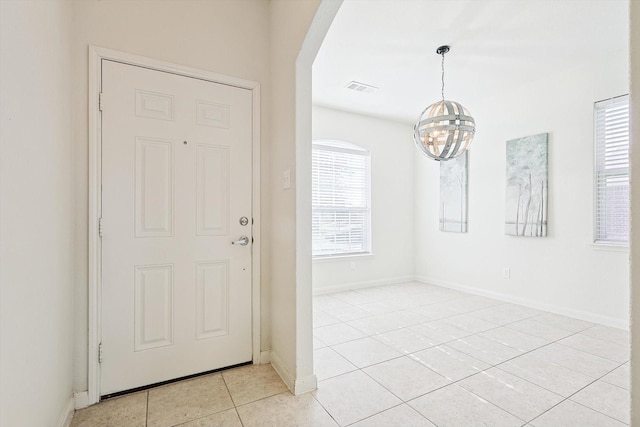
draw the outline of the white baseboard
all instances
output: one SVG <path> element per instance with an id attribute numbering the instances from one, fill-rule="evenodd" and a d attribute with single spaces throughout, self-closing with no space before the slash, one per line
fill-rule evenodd
<path id="1" fill-rule="evenodd" d="M 585 311 L 524 298 L 502 293 L 485 290 L 470 286 L 426 276 L 415 277 L 416 281 L 427 284 L 445 287 L 450 289 L 462 291 L 477 295 L 522 305 L 587 321 L 626 330 L 629 330 L 629 322 L 621 319 L 601 315 Z"/>
<path id="2" fill-rule="evenodd" d="M 312 391 L 317 388 L 317 378 L 314 374 L 303 378 L 295 378 L 285 367 L 280 357 L 273 350 L 270 352 L 271 364 L 275 370 L 277 372 L 289 389 L 294 395 L 298 395 Z"/>
<path id="3" fill-rule="evenodd" d="M 76 410 L 85 408 L 89 406 L 89 404 L 88 391 L 82 391 L 84 392 L 79 392 L 74 394 L 75 410 L 76 408 Z"/>
<path id="4" fill-rule="evenodd" d="M 306 377 L 297 379 L 295 381 L 293 394 L 298 395 L 306 393 L 313 391 L 317 389 L 317 378 L 314 374 Z"/>
<path id="5" fill-rule="evenodd" d="M 56 423 L 56 427 L 69 427 L 72 421 L 73 416 L 75 411 L 75 406 L 74 399 L 70 397 L 63 411 L 60 415 Z"/>
<path id="6" fill-rule="evenodd" d="M 295 381 L 293 375 L 285 368 L 281 358 L 279 357 L 277 353 L 272 350 L 270 352 L 270 356 L 271 364 L 274 369 L 279 375 L 285 384 L 293 394 L 295 388 L 294 386 Z"/>
<path id="7" fill-rule="evenodd" d="M 259 364 L 267 364 L 271 363 L 271 351 L 269 350 L 265 351 L 261 351 L 260 356 Z"/>
<path id="8" fill-rule="evenodd" d="M 377 286 L 410 282 L 415 280 L 415 276 L 399 276 L 394 278 L 379 279 L 367 281 L 355 282 L 316 288 L 315 286 L 313 289 L 313 295 L 319 295 L 343 291 L 365 288 Z"/>

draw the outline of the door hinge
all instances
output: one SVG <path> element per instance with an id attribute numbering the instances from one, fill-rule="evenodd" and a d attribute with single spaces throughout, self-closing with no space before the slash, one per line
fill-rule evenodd
<path id="1" fill-rule="evenodd" d="M 102 347 L 103 349 L 102 343 L 99 343 L 98 348 L 98 362 L 101 363 L 102 363 L 103 359 Z"/>
<path id="2" fill-rule="evenodd" d="M 99 237 L 103 237 L 103 219 L 104 218 L 100 217 L 98 223 L 98 229 Z"/>
<path id="3" fill-rule="evenodd" d="M 99 94 L 99 111 L 103 111 L 103 94 L 101 91 Z"/>

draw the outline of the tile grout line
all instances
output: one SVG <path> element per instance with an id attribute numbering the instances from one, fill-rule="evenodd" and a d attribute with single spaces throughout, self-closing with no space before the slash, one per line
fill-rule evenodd
<path id="1" fill-rule="evenodd" d="M 466 294 L 466 295 L 429 304 L 420 305 L 409 309 L 399 308 L 401 309 L 394 309 L 388 312 L 376 314 L 372 314 L 371 316 L 366 316 L 361 319 L 403 311 L 410 311 L 441 303 L 452 302 L 456 300 L 475 297 L 493 299 L 473 294 Z M 479 308 L 474 309 L 436 319 L 432 319 L 421 323 L 427 323 L 433 321 L 437 321 L 461 315 L 468 315 L 480 311 L 490 309 L 508 304 L 517 306 L 528 307 L 523 305 L 504 301 L 500 301 L 499 303 Z M 507 325 L 530 319 L 548 314 L 556 314 L 551 312 L 535 309 L 536 310 L 541 311 L 541 313 L 503 324 L 502 326 L 507 327 Z M 592 323 L 592 325 L 579 331 L 573 332 L 575 334 L 592 328 L 598 326 L 592 322 L 585 321 L 583 322 Z M 329 326 L 341 323 L 345 323 L 360 319 L 355 319 L 347 321 L 336 319 L 340 321 L 334 324 L 324 325 L 318 327 Z M 356 308 L 362 308 L 357 304 L 353 304 L 345 302 L 338 297 L 333 296 L 342 302 Z M 338 309 L 327 310 L 321 309 L 319 310 L 335 318 L 329 311 Z M 564 329 L 559 327 L 543 323 L 544 325 L 557 328 L 558 329 Z M 384 303 L 384 300 L 377 300 L 375 302 Z M 322 295 L 332 296 L 332 293 Z M 565 330 L 569 333 L 574 331 Z M 345 291 L 335 292 L 340 293 Z M 568 317 L 563 315 L 558 315 L 561 316 Z M 496 328 L 492 328 L 488 330 L 495 329 Z M 485 319 L 477 318 L 481 320 Z M 494 322 L 486 321 L 490 323 Z"/>
<path id="2" fill-rule="evenodd" d="M 398 398 L 402 403 L 393 407 L 396 407 L 405 404 L 417 413 L 426 419 L 433 424 L 437 426 L 436 423 L 409 404 L 410 401 L 414 400 L 438 390 L 439 390 L 454 383 L 450 383 L 413 398 L 408 400 L 405 400 L 391 391 L 386 386 L 364 371 L 364 367 L 361 370 L 363 374 L 367 375 L 371 379 L 378 384 L 383 388 L 394 396 Z M 447 378 L 442 375 L 421 364 L 425 368 L 444 378 Z M 373 414 L 375 415 L 379 414 L 389 409 Z M 377 364 L 385 363 L 386 362 L 381 362 Z M 375 366 L 374 364 L 369 366 Z M 390 360 L 395 360 L 394 358 Z"/>
<path id="3" fill-rule="evenodd" d="M 348 425 L 351 425 L 380 414 L 394 408 L 405 404 L 421 416 L 426 419 L 437 427 L 437 424 L 432 420 L 414 408 L 410 403 L 412 401 L 437 391 L 455 384 L 463 389 L 467 392 L 486 401 L 493 406 L 511 415 L 517 419 L 524 422 L 523 426 L 527 424 L 527 421 L 499 406 L 495 403 L 465 388 L 457 383 L 483 372 L 487 371 L 485 370 L 476 372 L 457 380 L 433 389 L 428 392 L 406 400 L 396 394 L 375 378 L 369 375 L 364 369 L 373 366 L 378 365 L 401 357 L 391 359 L 361 368 L 342 374 L 337 375 L 330 378 L 335 378 L 338 376 L 360 371 L 388 392 L 397 398 L 402 402 L 398 404 L 375 413 L 362 419 L 355 421 Z M 442 377 L 448 379 L 437 372 L 417 361 L 416 362 L 421 364 L 421 366 Z M 489 369 L 494 368 L 491 365 Z"/>
<path id="4" fill-rule="evenodd" d="M 233 408 L 239 421 L 240 421 L 241 426 L 245 427 L 244 426 L 244 422 L 241 417 L 237 409 L 237 406 L 228 385 L 226 380 L 224 376 L 221 371 L 220 375 L 233 405 Z"/>
<path id="5" fill-rule="evenodd" d="M 329 416 L 338 426 L 342 426 L 335 418 L 331 413 L 317 398 L 315 394 L 317 390 L 317 387 L 316 390 L 309 392 L 314 400 L 315 400 Z"/>
<path id="6" fill-rule="evenodd" d="M 234 404 L 234 411 L 237 417 L 240 422 L 241 426 L 243 427 L 245 426 L 244 422 L 241 417 L 237 409 Z"/>
<path id="7" fill-rule="evenodd" d="M 501 365 L 519 357 L 556 343 L 567 337 L 564 337 L 548 343 L 540 347 L 528 351 L 512 358 L 506 360 L 495 365 L 492 365 L 489 369 L 494 368 L 506 373 L 514 376 L 526 382 L 563 398 L 561 401 L 541 413 L 532 419 L 525 422 L 525 424 L 529 423 L 540 416 L 569 399 L 573 396 L 594 383 L 600 380 L 605 376 L 627 363 L 628 362 L 623 362 L 623 363 L 587 384 L 567 397 L 560 394 L 541 385 L 534 383 L 529 380 L 518 375 L 504 370 L 499 367 Z M 452 383 L 455 384 L 480 373 L 487 371 L 488 370 L 483 370 L 468 376 Z M 563 366 L 562 365 L 556 365 L 561 367 L 588 377 L 591 377 L 585 374 Z M 483 398 L 506 412 L 510 413 L 510 412 L 487 399 L 488 398 Z M 584 405 L 580 405 L 600 413 L 603 413 L 593 408 L 591 408 Z M 580 333 L 583 331 L 579 331 L 568 336 L 572 336 Z M 597 357 L 599 356 L 586 352 L 582 352 Z M 474 393 L 465 388 L 461 385 L 458 385 L 471 393 Z M 543 360 L 543 362 L 555 364 L 555 363 Z M 617 419 L 604 414 L 602 414 L 616 420 Z M 576 349 L 570 348 L 577 351 L 582 351 Z M 579 404 L 579 403 L 572 400 L 572 402 Z M 470 357 L 474 357 L 464 352 Z M 611 361 L 611 360 L 603 358 L 603 359 Z"/>
<path id="8" fill-rule="evenodd" d="M 571 400 L 571 397 L 598 381 L 601 381 L 601 378 L 597 380 L 584 387 L 583 389 L 579 390 L 575 393 L 566 399 L 566 400 L 570 400 L 571 402 L 581 406 L 588 409 L 592 410 L 619 422 L 626 425 L 630 425 L 628 423 L 610 415 L 604 413 L 597 409 L 593 408 L 574 400 Z"/>
<path id="9" fill-rule="evenodd" d="M 147 390 L 146 393 L 146 404 L 145 422 L 145 427 L 148 427 L 149 411 L 149 390 Z"/>
<path id="10" fill-rule="evenodd" d="M 456 381 L 452 382 L 452 384 L 455 384 L 480 373 L 485 372 L 489 369 L 495 368 L 510 375 L 514 376 L 528 383 L 541 388 L 542 389 L 549 392 L 564 398 L 559 404 L 573 396 L 573 394 L 566 398 L 555 391 L 549 389 L 545 387 L 538 384 L 534 383 L 529 380 L 518 375 L 504 370 L 500 368 L 500 364 L 501 365 L 525 355 L 526 355 L 540 349 L 557 343 L 557 341 L 564 339 L 565 337 L 554 341 L 548 342 L 548 343 L 534 349 L 525 352 L 517 356 L 510 358 L 499 363 L 494 365 L 490 364 L 490 368 L 483 370 L 467 376 Z M 627 363 L 628 362 L 624 362 L 593 381 L 574 393 L 575 394 L 607 375 Z M 550 363 L 588 377 L 593 378 L 589 375 L 574 370 L 551 362 L 539 359 L 546 363 Z M 464 354 L 475 359 L 472 355 L 470 355 L 460 350 L 457 350 Z M 581 331 L 573 333 L 570 337 L 581 332 Z M 599 357 L 587 352 L 582 352 L 590 355 Z M 574 349 L 573 350 L 579 351 L 581 350 Z M 502 408 L 501 409 L 506 411 L 506 409 Z M 620 363 L 619 361 L 614 363 Z M 481 360 L 477 359 L 478 360 L 482 362 Z M 611 361 L 608 359 L 604 359 L 607 360 Z M 482 398 L 486 400 L 486 398 Z"/>
<path id="11" fill-rule="evenodd" d="M 471 334 L 466 336 L 458 338 L 454 338 L 450 340 L 441 342 L 437 344 L 432 345 L 423 349 L 408 353 L 404 353 L 400 356 L 389 359 L 369 365 L 365 367 L 373 366 L 392 360 L 402 357 L 407 356 L 411 356 L 412 354 L 430 349 L 444 345 L 456 351 L 458 351 L 478 361 L 494 367 L 513 359 L 549 345 L 555 343 L 559 340 L 566 338 L 564 337 L 554 341 L 550 341 L 543 345 L 539 347 L 524 352 L 518 355 L 497 364 L 492 364 L 481 360 L 474 356 L 467 353 L 462 350 L 459 350 L 449 346 L 447 344 L 469 337 L 478 335 L 482 333 L 501 328 L 507 326 L 497 326 L 496 328 L 492 328 L 481 332 L 476 333 L 466 330 Z M 409 329 L 410 327 L 419 325 L 423 323 L 419 323 L 419 324 L 403 327 L 386 331 L 380 332 L 351 340 L 330 345 L 326 345 L 314 350 L 319 350 L 325 348 L 329 348 L 337 354 L 352 364 L 353 363 L 333 347 L 347 343 L 357 341 L 366 338 L 370 338 L 374 339 L 379 342 L 380 341 L 375 337 L 385 333 L 401 330 L 404 329 Z M 519 332 L 530 336 L 534 338 L 542 339 L 542 338 L 531 335 L 525 333 L 520 331 L 514 330 L 515 332 Z M 432 337 L 415 332 L 418 335 L 428 338 Z M 381 342 L 383 344 L 397 351 L 400 351 L 395 348 L 391 346 Z M 519 350 L 506 344 L 503 344 L 497 341 L 500 344 Z M 568 336 L 574 335 L 580 332 L 576 332 Z M 362 369 L 360 368 L 356 366 L 357 369 Z M 515 323 L 519 321 L 517 321 L 510 323 Z M 581 350 L 573 349 L 579 351 Z M 328 379 L 334 377 L 329 377 Z M 341 374 L 335 375 L 337 376 Z M 430 322 L 423 322 L 428 323 Z"/>
<path id="12" fill-rule="evenodd" d="M 398 359 L 402 357 L 410 356 L 414 353 L 450 343 L 456 341 L 473 336 L 477 336 L 482 333 L 501 328 L 507 328 L 515 332 L 520 333 L 535 338 L 548 341 L 546 344 L 540 346 L 524 352 L 518 355 L 495 364 L 487 363 L 479 359 L 478 360 L 489 365 L 489 368 L 474 373 L 452 382 L 444 386 L 437 388 L 410 400 L 414 400 L 421 397 L 434 392 L 450 385 L 455 384 L 462 388 L 466 391 L 485 400 L 492 405 L 509 414 L 524 422 L 523 426 L 529 423 L 560 404 L 564 402 L 587 387 L 600 380 L 612 372 L 625 365 L 629 361 L 622 362 L 614 361 L 592 353 L 561 344 L 560 341 L 579 334 L 598 326 L 597 324 L 593 324 L 590 326 L 575 332 L 566 330 L 566 332 L 572 332 L 571 334 L 554 340 L 549 340 L 526 332 L 511 328 L 508 326 L 525 320 L 535 320 L 535 318 L 548 314 L 555 314 L 548 312 L 544 312 L 538 314 L 526 317 L 503 324 L 497 325 L 493 328 L 478 332 L 467 331 L 471 333 L 467 337 L 457 338 L 422 349 L 412 353 L 404 353 L 400 356 L 389 359 L 361 368 L 356 366 L 356 370 L 326 378 L 319 382 L 320 383 L 326 380 L 357 371 L 357 369 L 378 384 L 385 390 L 398 398 L 402 403 L 386 409 L 385 411 L 398 406 L 406 404 L 413 409 L 408 403 L 410 401 L 406 401 L 395 394 L 385 386 L 369 375 L 363 370 L 366 368 L 384 363 L 389 361 Z M 509 372 L 503 371 L 524 381 L 563 398 L 562 400 L 540 414 L 528 421 L 521 418 L 492 402 L 457 384 L 458 383 L 470 377 L 494 368 L 501 370 L 499 366 L 512 360 L 530 353 L 542 348 L 552 345 L 553 344 L 558 344 L 576 351 L 581 352 L 596 357 L 613 362 L 618 363 L 618 366 L 610 370 L 593 381 L 578 390 L 566 398 L 553 391 L 518 376 Z M 377 340 L 376 337 L 384 333 L 405 329 L 422 324 L 441 320 L 463 315 L 469 315 L 472 313 L 501 305 L 513 304 L 506 302 L 504 303 L 477 309 L 453 315 L 438 319 L 433 319 L 428 321 L 395 328 L 387 331 L 377 332 L 373 334 L 369 334 L 361 330 L 359 331 L 366 334 L 366 336 L 331 345 L 326 345 L 315 350 L 323 348 L 329 348 L 349 362 L 352 363 L 349 359 L 346 359 L 343 355 L 333 348 L 334 346 L 350 342 L 369 337 Z M 520 350 L 512 346 L 493 339 L 482 336 L 481 337 L 514 349 Z M 572 402 L 593 410 L 615 420 L 620 421 L 615 418 L 581 404 L 572 400 Z M 561 365 L 556 365 L 588 377 L 590 376 Z M 453 348 L 453 349 L 475 359 L 477 358 L 464 351 Z M 538 322 L 546 326 L 562 330 L 565 329 L 552 325 L 548 325 L 542 322 Z M 433 370 L 421 363 L 421 365 L 438 375 L 444 376 Z M 346 324 L 346 321 L 340 321 L 335 324 Z M 382 411 L 365 418 L 364 419 L 372 417 L 384 411 Z M 408 311 L 400 309 L 390 312 L 392 313 L 400 311 Z M 456 327 L 460 327 L 455 325 L 445 322 L 443 323 Z M 397 347 L 387 346 L 397 351 Z M 483 320 L 489 323 L 494 323 L 483 319 L 479 318 L 479 320 Z M 555 363 L 542 360 L 545 362 L 555 364 Z M 348 325 L 355 328 L 358 330 L 356 326 Z M 431 421 L 422 414 L 418 412 L 421 415 Z M 375 317 L 375 315 L 371 315 L 370 317 Z M 418 307 L 426 307 L 427 305 Z M 459 329 L 465 330 L 463 327 Z M 619 387 L 614 384 L 610 384 Z M 415 333 L 421 335 L 423 334 Z"/>
<path id="13" fill-rule="evenodd" d="M 453 347 L 448 346 L 447 344 L 467 338 L 472 336 L 476 336 L 487 332 L 505 327 L 508 328 L 509 325 L 525 320 L 529 320 L 549 313 L 543 313 L 536 315 L 511 322 L 478 332 L 474 332 L 466 330 L 470 335 L 442 342 L 418 351 L 422 351 L 443 345 L 460 352 L 479 361 L 487 364 L 493 367 L 497 367 L 497 366 L 519 357 L 555 343 L 571 349 L 577 351 L 607 360 L 616 363 L 621 363 L 592 353 L 561 344 L 560 341 L 583 332 L 597 326 L 598 325 L 593 325 L 579 331 L 574 332 L 566 330 L 568 332 L 572 332 L 571 334 L 554 340 L 549 340 L 521 331 L 510 328 L 513 331 L 527 335 L 541 340 L 548 341 L 547 343 L 539 347 L 526 351 L 525 351 L 518 355 L 498 363 L 499 364 L 494 364 L 481 360 L 474 356 L 469 354 L 463 350 L 459 350 Z M 375 336 L 381 334 L 409 328 L 415 326 L 426 323 L 430 323 L 430 321 L 402 327 L 389 330 L 389 331 L 378 332 L 374 334 L 366 335 L 369 337 L 376 339 Z M 366 337 L 363 337 L 327 346 L 342 356 L 338 351 L 332 348 L 334 346 L 362 339 Z M 514 349 L 520 351 L 519 349 L 492 339 L 481 336 L 481 338 L 489 339 L 490 340 Z M 469 313 L 463 313 L 443 318 L 444 319 Z M 466 329 L 444 322 L 450 325 L 464 330 Z M 432 338 L 427 335 L 416 333 L 419 335 L 425 336 L 427 338 Z M 570 368 L 565 368 L 576 372 L 581 373 Z M 470 313 L 484 309 L 480 309 L 469 312 Z M 434 320 L 432 321 L 437 321 L 442 319 Z M 628 362 L 624 361 L 623 364 Z M 562 329 L 561 327 L 556 329 Z M 383 364 L 384 362 L 378 362 Z M 409 354 L 416 353 L 414 352 Z"/>
<path id="14" fill-rule="evenodd" d="M 230 390 L 226 380 L 223 374 L 222 373 L 220 374 L 226 389 L 228 393 L 234 408 L 237 408 L 237 406 L 234 399 L 232 394 Z"/>
<path id="15" fill-rule="evenodd" d="M 418 399 L 432 393 L 450 386 L 455 385 L 476 396 L 505 412 L 526 423 L 527 421 L 499 406 L 495 403 L 486 398 L 479 395 L 457 384 L 458 383 L 473 376 L 477 375 L 486 371 L 486 369 L 484 370 L 475 372 L 464 377 L 439 387 L 433 389 L 426 393 L 419 395 L 408 400 L 405 400 L 398 396 L 381 383 L 379 382 L 362 369 L 363 373 L 364 373 L 386 390 L 401 400 L 405 404 L 406 404 L 415 410 L 416 409 L 408 403 L 414 400 Z M 420 365 L 434 373 L 448 380 L 448 378 L 416 360 Z M 435 425 L 433 421 L 420 412 L 416 410 L 421 415 L 426 418 Z M 490 365 L 489 370 L 495 366 Z"/>
<path id="16" fill-rule="evenodd" d="M 505 325 L 516 323 L 522 320 L 517 320 L 504 325 L 495 326 L 495 328 L 491 328 L 484 331 L 474 333 L 474 332 L 466 330 L 471 334 L 464 337 L 456 338 L 433 345 L 420 350 L 415 351 L 410 353 L 404 353 L 400 356 L 385 360 L 365 367 L 373 366 L 392 360 L 402 357 L 411 355 L 415 353 L 451 343 L 471 336 L 475 336 L 480 334 L 486 332 L 504 327 L 508 327 Z M 412 325 L 406 326 L 389 330 L 389 331 L 376 332 L 375 334 L 368 334 L 364 337 L 356 338 L 355 339 L 330 345 L 329 345 L 314 350 L 318 350 L 324 348 L 329 348 L 346 360 L 350 363 L 353 364 L 353 363 L 333 347 L 347 343 L 357 341 L 368 337 L 376 340 L 380 342 L 376 337 L 382 334 L 404 329 L 430 322 L 425 322 Z M 545 344 L 541 346 L 525 352 L 501 362 L 497 364 L 492 364 L 481 360 L 476 357 L 465 352 L 465 351 L 456 349 L 452 347 L 448 346 L 447 347 L 460 352 L 479 361 L 488 365 L 491 367 L 495 367 L 501 364 L 531 352 L 557 342 L 558 341 L 581 332 L 583 331 L 579 331 L 571 334 L 566 337 L 563 337 L 553 341 L 550 341 Z M 515 332 L 519 332 L 537 339 L 545 339 L 538 337 L 520 331 L 514 330 Z M 542 314 L 522 319 L 525 320 L 533 318 L 542 315 Z M 428 338 L 432 337 L 415 332 L 417 334 Z M 397 349 L 384 343 L 381 343 L 397 351 Z M 506 344 L 503 344 L 497 341 L 500 344 L 519 350 Z M 363 368 L 356 367 L 358 370 Z M 462 314 L 457 314 L 453 316 L 461 315 Z M 340 323 L 344 324 L 347 322 L 342 322 Z M 463 327 L 459 329 L 465 330 Z M 360 332 L 365 333 L 364 330 Z M 324 378 L 327 379 L 334 377 Z M 579 351 L 581 350 L 573 349 Z M 335 375 L 337 376 L 341 374 Z"/>
<path id="17" fill-rule="evenodd" d="M 464 330 L 465 330 L 471 334 L 468 336 L 475 335 L 493 330 L 526 320 L 531 320 L 537 317 L 550 313 L 546 312 L 530 316 L 500 325 L 478 332 L 474 332 L 447 322 L 445 320 L 453 317 L 465 315 L 470 315 L 473 317 L 471 313 L 484 310 L 501 305 L 512 304 L 510 303 L 504 303 L 454 314 L 439 318 L 435 318 L 422 322 L 409 324 L 404 326 L 392 328 L 388 330 L 375 332 L 375 334 L 381 334 L 412 327 L 433 322 L 443 322 L 448 325 Z M 374 336 L 356 326 L 351 325 L 347 322 L 353 322 L 383 315 L 387 315 L 408 310 L 398 309 L 386 313 L 374 314 L 362 318 L 345 321 L 339 320 L 335 323 L 314 327 L 313 330 L 338 325 L 345 325 L 355 329 L 360 332 L 368 336 Z M 361 337 L 334 344 L 328 345 L 326 346 L 332 346 L 364 338 L 365 337 Z M 596 326 L 596 324 L 580 331 L 572 333 L 570 336 Z M 428 305 L 419 306 L 407 311 L 411 311 L 421 307 L 427 307 L 433 304 L 426 304 Z M 455 338 L 455 339 L 438 344 L 439 345 L 454 341 L 462 338 Z M 542 338 L 516 330 L 518 332 L 541 339 Z M 479 319 L 495 325 L 495 323 L 477 318 Z M 325 313 L 331 315 L 331 314 L 325 311 Z M 561 338 L 562 339 L 566 338 L 569 336 Z M 568 332 L 573 332 L 571 331 L 565 330 Z M 429 338 L 429 336 L 423 335 Z"/>
<path id="18" fill-rule="evenodd" d="M 271 398 L 275 396 L 283 395 L 285 394 L 295 396 L 291 391 L 287 389 L 287 390 L 267 396 L 262 397 L 258 399 L 248 402 L 235 406 L 233 406 L 237 409 L 238 408 L 246 407 L 245 406 Z"/>
<path id="19" fill-rule="evenodd" d="M 546 410 L 532 419 L 525 422 L 525 424 L 529 423 L 569 399 L 576 394 L 598 381 L 627 363 L 627 361 L 623 362 L 622 363 L 601 357 L 588 352 L 572 348 L 573 347 L 563 346 L 573 350 L 578 351 L 616 363 L 620 363 L 618 366 L 590 382 L 567 397 L 565 397 L 554 391 L 533 382 L 516 374 L 500 369 L 500 365 L 508 362 L 519 357 L 533 352 L 539 349 L 555 344 L 562 345 L 557 341 L 579 334 L 584 331 L 596 326 L 595 324 L 594 326 L 575 332 L 569 336 L 557 339 L 537 348 L 530 350 L 512 358 L 491 366 L 491 368 L 495 368 L 514 376 L 526 382 L 559 396 L 563 398 L 561 401 Z M 591 376 L 570 368 L 540 359 L 544 362 L 553 364 L 588 377 Z M 582 406 L 600 413 L 617 421 L 617 419 L 601 412 L 595 409 L 581 404 Z M 482 371 L 464 378 L 453 383 L 454 384 L 479 373 L 487 371 L 485 370 Z M 494 405 L 507 412 L 509 412 L 505 409 L 500 407 L 496 404 Z M 572 400 L 572 402 L 579 404 L 581 403 Z M 491 403 L 494 403 L 487 399 L 483 398 Z M 470 357 L 474 357 L 464 352 Z M 463 389 L 465 387 L 460 385 Z"/>
<path id="20" fill-rule="evenodd" d="M 459 299 L 463 299 L 476 296 L 478 295 L 468 294 L 469 295 L 459 296 L 427 304 L 419 305 L 408 310 L 414 310 L 419 308 L 442 303 L 452 302 Z M 349 303 L 340 299 L 339 297 L 333 297 L 338 299 L 342 303 L 350 305 L 352 307 L 359 308 L 366 311 L 369 311 L 360 307 L 366 304 L 385 303 L 385 299 L 379 299 L 375 298 L 375 301 L 366 303 L 356 304 Z M 501 302 L 500 303 L 484 307 L 471 310 L 467 312 L 459 313 L 451 316 L 473 312 L 511 303 Z M 379 313 L 371 313 L 371 315 L 363 317 L 364 318 L 407 310 L 403 308 L 393 309 L 387 312 Z M 335 318 L 329 311 L 335 310 L 339 310 L 339 308 L 334 308 L 332 309 L 320 309 L 317 311 L 321 311 Z M 328 296 L 333 294 L 323 294 Z M 450 315 L 445 317 L 451 317 Z M 340 321 L 343 323 L 346 321 Z M 483 298 L 487 297 L 480 297 Z"/>
<path id="21" fill-rule="evenodd" d="M 356 367 L 358 369 L 321 380 L 323 381 L 343 375 L 359 371 L 368 377 L 388 392 L 400 400 L 401 403 L 392 407 L 363 418 L 366 419 L 395 407 L 406 404 L 422 416 L 435 425 L 433 421 L 418 411 L 409 404 L 409 402 L 459 382 L 470 377 L 486 371 L 487 370 L 478 371 L 457 380 L 436 388 L 428 392 L 412 398 L 408 400 L 405 400 L 391 391 L 388 387 L 381 383 L 375 378 L 368 374 L 364 369 L 404 357 L 412 356 L 411 353 L 390 359 L 366 366 L 362 368 Z M 494 403 L 486 399 L 479 396 L 463 387 L 458 385 L 466 391 L 482 398 L 492 405 L 506 412 L 520 420 L 522 419 Z M 448 378 L 416 360 L 412 359 L 435 374 L 447 379 Z M 489 370 L 495 366 L 489 364 Z M 354 422 L 353 424 L 363 420 L 363 419 Z"/>
<path id="22" fill-rule="evenodd" d="M 528 422 L 531 422 L 544 414 L 548 412 L 552 409 L 569 400 L 574 396 L 580 392 L 598 381 L 601 381 L 604 376 L 608 375 L 611 371 L 606 374 L 601 376 L 573 393 L 537 416 Z M 589 407 L 578 402 L 571 400 L 571 402 L 575 403 L 581 406 L 591 410 L 597 412 L 614 420 L 619 421 L 625 424 L 627 424 L 615 418 L 603 413 L 597 409 Z M 627 363 L 626 361 L 619 366 L 614 369 L 614 370 Z"/>

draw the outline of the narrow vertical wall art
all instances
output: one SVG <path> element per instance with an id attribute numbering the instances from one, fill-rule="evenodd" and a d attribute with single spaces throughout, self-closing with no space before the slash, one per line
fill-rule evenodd
<path id="1" fill-rule="evenodd" d="M 545 133 L 507 141 L 506 146 L 506 199 L 505 234 L 510 235 L 532 237 L 547 237 L 547 219 L 548 139 L 549 134 Z"/>
<path id="2" fill-rule="evenodd" d="M 457 158 L 440 162 L 440 213 L 439 218 L 441 231 L 450 232 L 467 232 L 467 168 L 468 152 L 465 152 Z"/>

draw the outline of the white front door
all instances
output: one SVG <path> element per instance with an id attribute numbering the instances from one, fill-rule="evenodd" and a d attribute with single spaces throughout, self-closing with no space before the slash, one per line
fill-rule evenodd
<path id="1" fill-rule="evenodd" d="M 130 389 L 245 362 L 252 360 L 251 252 L 252 234 L 252 94 L 249 90 L 111 61 L 102 60 L 102 338 L 101 395 Z M 246 241 L 231 244 L 242 236 L 247 236 Z"/>

